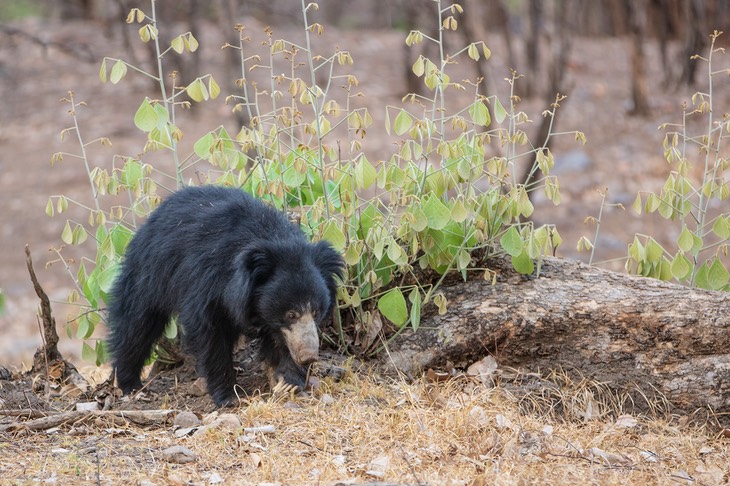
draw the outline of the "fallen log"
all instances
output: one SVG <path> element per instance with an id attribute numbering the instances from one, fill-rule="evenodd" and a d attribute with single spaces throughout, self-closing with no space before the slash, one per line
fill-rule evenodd
<path id="1" fill-rule="evenodd" d="M 463 366 L 491 354 L 500 366 L 534 372 L 560 369 L 605 383 L 618 390 L 631 388 L 658 392 L 666 398 L 674 411 L 690 412 L 703 408 L 730 419 L 730 293 L 699 290 L 657 280 L 607 271 L 570 260 L 545 258 L 538 278 L 521 276 L 515 273 L 506 259 L 491 260 L 489 267 L 498 272 L 497 284 L 477 278 L 441 288 L 448 300 L 448 312 L 440 317 L 433 308 L 424 313 L 418 332 L 405 331 L 388 344 L 388 351 L 380 355 L 380 365 L 413 377 L 430 368 L 438 369 L 448 362 Z"/>

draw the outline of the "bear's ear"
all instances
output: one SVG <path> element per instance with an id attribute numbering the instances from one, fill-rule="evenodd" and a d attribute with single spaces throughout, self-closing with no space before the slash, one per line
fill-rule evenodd
<path id="1" fill-rule="evenodd" d="M 314 244 L 313 252 L 314 262 L 317 267 L 329 282 L 336 276 L 343 279 L 345 266 L 344 261 L 339 253 L 326 241 L 320 241 Z"/>
<path id="2" fill-rule="evenodd" d="M 274 273 L 276 262 L 276 256 L 272 254 L 271 248 L 262 245 L 252 247 L 246 250 L 242 255 L 242 261 L 243 269 L 248 275 L 252 283 L 259 285 L 266 281 Z"/>

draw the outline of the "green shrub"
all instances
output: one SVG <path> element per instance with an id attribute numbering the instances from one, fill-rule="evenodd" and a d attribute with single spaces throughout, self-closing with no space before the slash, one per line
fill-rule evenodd
<path id="1" fill-rule="evenodd" d="M 635 212 L 659 213 L 665 219 L 677 222 L 680 229 L 675 248 L 665 249 L 650 235 L 636 235 L 628 250 L 627 271 L 664 280 L 674 280 L 692 286 L 714 290 L 730 290 L 730 275 L 722 259 L 728 255 L 728 242 L 730 238 L 730 211 L 722 211 L 724 201 L 730 196 L 730 187 L 724 175 L 729 165 L 725 145 L 730 137 L 730 116 L 717 105 L 717 98 L 713 90 L 714 78 L 728 73 L 728 69 L 716 70 L 714 57 L 725 50 L 716 46 L 716 41 L 720 34 L 716 31 L 711 37 L 711 47 L 708 57 L 694 56 L 706 63 L 709 87 L 707 92 L 697 92 L 692 96 L 691 107 L 685 105 L 681 124 L 665 124 L 659 128 L 667 130 L 663 143 L 665 160 L 674 167 L 659 194 L 649 192 L 638 195 L 633 205 Z M 687 123 L 693 116 L 705 121 L 703 130 L 697 134 L 691 134 Z M 692 168 L 702 166 L 702 179 L 695 180 Z"/>
<path id="2" fill-rule="evenodd" d="M 496 278 L 484 264 L 490 256 L 508 253 L 519 273 L 532 274 L 544 253 L 552 253 L 561 240 L 553 225 L 535 227 L 529 218 L 534 210 L 527 193 L 541 188 L 556 205 L 560 198 L 558 180 L 549 173 L 554 161 L 549 149 L 531 146 L 524 128 L 530 121 L 525 113 L 517 111 L 518 96 L 511 95 L 508 103 L 480 92 L 480 82 L 455 83 L 448 73 L 455 59 L 476 61 L 491 54 L 483 42 L 471 44 L 452 54 L 444 54 L 443 34 L 456 28 L 460 6 L 439 4 L 438 39 L 413 30 L 406 38 L 407 45 L 431 42 L 438 46 L 439 59 L 418 58 L 412 70 L 424 80 L 429 96 L 408 95 L 409 105 L 386 107 L 386 132 L 396 138 L 398 149 L 388 160 L 370 161 L 363 148 L 373 121 L 366 109 L 352 107 L 359 80 L 346 70 L 354 61 L 349 52 L 338 50 L 322 58 L 311 51 L 311 37 L 322 33 L 323 26 L 310 20 L 318 5 L 301 3 L 306 44 L 300 46 L 266 32 L 267 59 L 252 55 L 244 27 L 238 24 L 239 44 L 225 47 L 239 51 L 242 77 L 235 81 L 240 90 L 225 98 L 234 111 L 244 110 L 251 122 L 233 134 L 220 124 L 195 142 L 193 154 L 179 154 L 178 143 L 184 135 L 178 124 L 179 108 L 218 97 L 222 90 L 211 75 L 200 76 L 185 86 L 169 85 L 161 64 L 162 57 L 197 50 L 198 42 L 189 31 L 174 38 L 169 46 L 160 46 L 153 0 L 150 15 L 135 7 L 126 21 L 139 25 L 140 40 L 153 44 L 157 57 L 157 73 L 147 73 L 121 59 L 105 58 L 100 69 L 100 80 L 116 84 L 132 73 L 153 78 L 160 86 L 160 99 L 142 99 L 133 123 L 147 136 L 143 156 L 115 158 L 112 171 L 90 166 L 76 116 L 79 103 L 70 95 L 68 99 L 81 152 L 74 155 L 84 161 L 93 197 L 87 222 L 68 221 L 61 237 L 66 244 L 80 244 L 91 235 L 96 245 L 96 257 L 83 260 L 73 275 L 76 287 L 68 301 L 83 304 L 73 326 L 76 336 L 84 340 L 84 356 L 98 362 L 105 360 L 104 347 L 93 335 L 95 327 L 104 320 L 103 307 L 124 250 L 141 220 L 159 204 L 158 181 L 173 180 L 181 188 L 185 172 L 193 167 L 210 183 L 239 187 L 281 209 L 293 212 L 304 232 L 314 240 L 326 239 L 342 252 L 350 270 L 339 291 L 340 311 L 333 343 L 361 352 L 372 351 L 380 329 L 389 337 L 405 329 L 418 329 L 423 308 L 435 304 L 442 314 L 449 306 L 439 287 L 448 272 Z M 545 177 L 525 187 L 515 179 L 515 165 L 530 160 Z M 167 154 L 174 161 L 175 173 L 166 173 L 146 155 L 152 152 Z M 450 113 L 451 95 L 469 89 L 473 94 L 470 101 Z M 267 70 L 270 85 L 263 88 L 245 77 L 252 70 Z M 70 201 L 61 195 L 50 198 L 47 213 L 64 212 Z M 126 194 L 128 205 L 112 207 L 101 199 Z M 288 74 L 274 74 L 274 63 L 289 64 Z M 553 117 L 561 97 L 542 116 Z M 327 82 L 317 86 L 315 79 L 323 71 Z M 58 153 L 55 162 L 70 154 Z M 508 82 L 514 87 L 516 73 Z"/>

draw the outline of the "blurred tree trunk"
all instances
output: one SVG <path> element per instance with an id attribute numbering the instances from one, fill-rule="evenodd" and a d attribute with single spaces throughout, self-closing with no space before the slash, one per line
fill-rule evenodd
<path id="1" fill-rule="evenodd" d="M 549 84 L 545 96 L 545 101 L 548 106 L 554 106 L 557 94 L 566 95 L 569 89 L 565 84 L 565 76 L 572 44 L 570 33 L 573 28 L 574 20 L 575 4 L 569 0 L 555 0 L 552 17 L 551 46 L 552 57 L 549 64 L 548 73 Z M 536 141 L 536 147 L 550 148 L 551 143 L 550 136 L 551 118 L 546 116 L 541 121 L 536 135 L 531 139 Z M 524 168 L 518 180 L 526 186 L 533 183 L 535 161 L 531 160 Z M 556 121 L 559 113 L 556 109 L 554 118 Z"/>
<path id="2" fill-rule="evenodd" d="M 538 92 L 540 65 L 540 59 L 539 40 L 543 25 L 543 2 L 540 0 L 529 0 L 528 5 L 528 31 L 525 36 L 525 50 L 527 66 L 525 71 L 526 81 L 526 96 L 536 96 Z"/>
<path id="3" fill-rule="evenodd" d="M 406 16 L 405 18 L 407 31 L 416 30 L 422 30 L 427 35 L 438 40 L 438 29 L 441 26 L 436 26 L 436 22 L 438 18 L 437 4 L 429 0 L 405 0 L 405 6 Z M 409 47 L 404 42 L 403 47 L 404 51 L 404 75 L 406 87 L 406 94 L 411 93 L 422 94 L 425 86 L 423 80 L 413 73 L 412 67 L 419 54 L 417 50 L 419 46 L 414 45 Z M 420 46 L 423 51 L 421 54 L 428 58 L 433 60 L 437 59 L 436 53 L 432 50 L 436 47 L 432 42 L 424 42 Z M 422 27 L 423 23 L 422 19 L 426 19 L 428 23 L 428 28 L 424 29 Z"/>
<path id="4" fill-rule="evenodd" d="M 646 4 L 644 0 L 626 0 L 625 4 L 630 26 L 631 78 L 631 87 L 633 107 L 630 111 L 630 115 L 643 116 L 648 116 L 650 112 L 646 74 L 644 45 L 645 39 L 646 13 Z"/>
<path id="5" fill-rule="evenodd" d="M 498 272 L 497 285 L 479 278 L 441 288 L 448 301 L 448 312 L 440 317 L 432 306 L 426 307 L 418 332 L 406 331 L 393 340 L 379 359 L 383 368 L 413 377 L 430 368 L 443 369 L 449 362 L 460 369 L 491 354 L 501 367 L 512 367 L 527 372 L 543 373 L 561 369 L 574 376 L 583 377 L 607 384 L 614 390 L 628 392 L 636 404 L 644 402 L 642 396 L 665 397 L 676 410 L 687 412 L 709 408 L 726 422 L 730 416 L 730 293 L 691 289 L 675 284 L 603 270 L 574 261 L 548 257 L 543 260 L 539 278 L 519 276 L 512 270 L 509 258 L 491 260 L 488 266 Z"/>
<path id="6" fill-rule="evenodd" d="M 705 13 L 705 6 L 703 0 L 687 0 L 684 4 L 686 14 L 685 18 L 688 19 L 685 43 L 682 53 L 682 72 L 679 79 L 679 84 L 685 84 L 689 86 L 693 86 L 695 82 L 695 77 L 698 64 L 698 60 L 691 58 L 697 54 L 703 54 L 703 51 L 707 45 L 709 32 L 707 32 Z"/>

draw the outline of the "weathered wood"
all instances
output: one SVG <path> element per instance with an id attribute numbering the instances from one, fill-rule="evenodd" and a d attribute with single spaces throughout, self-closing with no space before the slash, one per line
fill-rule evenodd
<path id="1" fill-rule="evenodd" d="M 49 415 L 31 420 L 0 425 L 0 433 L 24 429 L 33 431 L 44 430 L 66 424 L 76 424 L 82 422 L 87 422 L 93 419 L 99 418 L 106 419 L 121 419 L 140 426 L 159 425 L 163 425 L 178 412 L 175 410 L 146 410 L 134 411 L 116 410 L 104 411 L 100 410 L 94 411 L 79 411 L 73 410 Z"/>
<path id="2" fill-rule="evenodd" d="M 384 366 L 413 376 L 429 368 L 439 368 L 449 361 L 458 365 L 466 365 L 491 353 L 499 364 L 534 372 L 560 368 L 569 372 L 576 372 L 619 389 L 639 388 L 648 392 L 660 391 L 675 409 L 688 412 L 707 407 L 718 413 L 730 414 L 730 293 L 690 289 L 674 284 L 607 271 L 569 260 L 546 258 L 542 265 L 540 278 L 518 276 L 509 267 L 509 262 L 501 259 L 489 264 L 499 272 L 497 284 L 477 279 L 442 289 L 449 302 L 447 314 L 438 317 L 433 309 L 423 317 L 418 332 L 407 331 L 392 341 L 380 360 Z"/>

